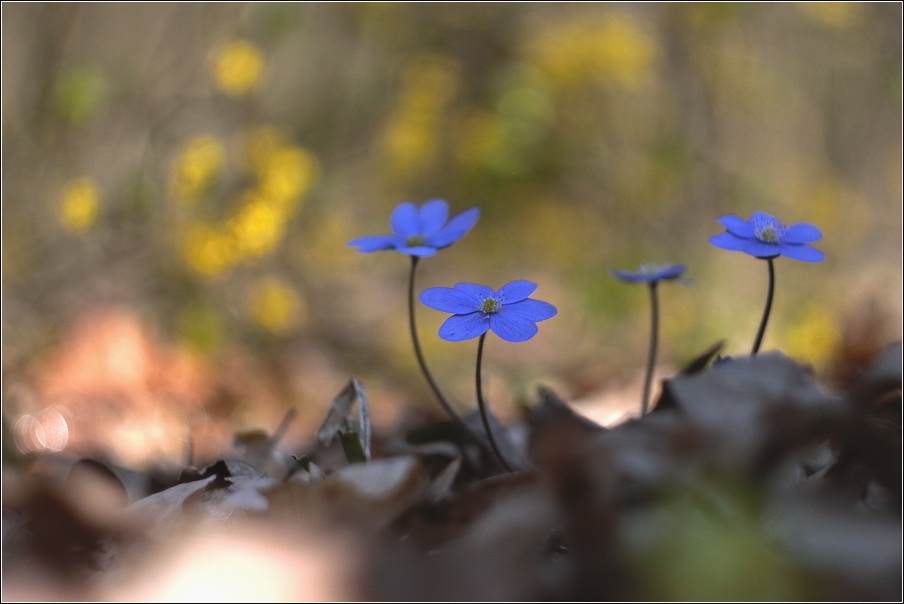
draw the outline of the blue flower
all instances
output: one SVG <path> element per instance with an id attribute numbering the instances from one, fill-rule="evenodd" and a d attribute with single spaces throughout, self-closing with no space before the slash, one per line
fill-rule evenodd
<path id="1" fill-rule="evenodd" d="M 800 223 L 788 226 L 783 226 L 777 218 L 761 212 L 754 212 L 749 221 L 734 215 L 723 216 L 717 220 L 726 228 L 727 232 L 712 236 L 709 241 L 717 247 L 732 251 L 739 251 L 763 259 L 773 258 L 781 255 L 794 259 L 807 262 L 821 262 L 824 258 L 824 253 L 806 244 L 820 240 L 822 235 L 818 228 L 808 223 Z"/>
<path id="2" fill-rule="evenodd" d="M 428 307 L 445 312 L 453 313 L 439 329 L 439 337 L 449 341 L 461 341 L 478 337 L 491 330 L 504 340 L 511 342 L 527 341 L 538 332 L 536 322 L 548 319 L 557 314 L 557 310 L 552 304 L 528 298 L 537 289 L 538 285 L 521 279 L 509 283 L 497 291 L 485 286 L 469 283 L 458 283 L 453 288 L 437 287 L 428 289 L 421 293 L 420 300 Z"/>
<path id="3" fill-rule="evenodd" d="M 358 251 L 366 253 L 384 250 L 396 250 L 407 255 L 421 257 L 433 256 L 438 250 L 451 245 L 460 239 L 471 229 L 478 219 L 480 211 L 476 206 L 459 214 L 447 223 L 449 207 L 447 201 L 440 199 L 431 199 L 423 204 L 419 210 L 412 202 L 404 202 L 395 208 L 389 221 L 394 234 L 365 236 L 351 240 L 347 245 L 358 247 Z"/>
<path id="4" fill-rule="evenodd" d="M 641 282 L 650 284 L 655 283 L 661 280 L 672 280 L 681 276 L 686 270 L 686 265 L 682 264 L 661 266 L 661 265 L 644 264 L 640 266 L 638 272 L 634 273 L 610 268 L 610 274 L 624 281 L 634 283 Z"/>

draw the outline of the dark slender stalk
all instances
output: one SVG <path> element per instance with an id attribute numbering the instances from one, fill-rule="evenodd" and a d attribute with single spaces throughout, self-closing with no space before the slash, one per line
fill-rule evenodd
<path id="1" fill-rule="evenodd" d="M 767 299 L 765 308 L 752 350 L 751 356 L 755 356 L 759 351 L 771 310 L 773 300 L 775 280 L 773 258 L 767 258 L 769 270 L 769 286 Z"/>
<path id="2" fill-rule="evenodd" d="M 486 443 L 475 431 L 470 428 L 464 420 L 452 407 L 439 388 L 428 368 L 422 352 L 417 333 L 415 314 L 414 289 L 415 275 L 419 257 L 411 256 L 412 260 L 408 286 L 408 303 L 410 332 L 416 356 L 421 370 L 436 398 L 447 414 L 467 432 L 477 443 L 486 448 Z"/>
<path id="3" fill-rule="evenodd" d="M 642 402 L 642 416 L 647 414 L 649 407 L 653 374 L 656 359 L 658 339 L 659 317 L 657 286 L 658 282 L 653 281 L 649 285 L 651 305 L 651 330 L 649 352 Z"/>
<path id="4" fill-rule="evenodd" d="M 277 427 L 270 439 L 271 447 L 275 447 L 277 444 L 285 434 L 298 411 L 293 407 L 288 410 Z"/>
<path id="5" fill-rule="evenodd" d="M 479 408 L 483 424 L 490 444 L 494 452 L 504 469 L 509 472 L 513 472 L 513 470 L 506 461 L 499 449 L 489 423 L 487 411 L 487 407 L 482 394 L 481 368 L 482 364 L 482 356 L 486 332 L 480 336 L 478 347 L 476 366 L 476 389 Z"/>

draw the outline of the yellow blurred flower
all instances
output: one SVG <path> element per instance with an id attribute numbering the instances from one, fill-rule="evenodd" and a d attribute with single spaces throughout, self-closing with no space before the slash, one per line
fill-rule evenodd
<path id="1" fill-rule="evenodd" d="M 201 136 L 192 139 L 187 143 L 173 164 L 172 175 L 172 184 L 174 192 L 179 200 L 188 203 L 195 203 L 203 196 L 212 181 L 220 171 L 224 160 L 224 148 L 218 140 L 210 136 Z"/>
<path id="2" fill-rule="evenodd" d="M 59 209 L 59 218 L 62 225 L 67 229 L 73 232 L 81 232 L 93 225 L 96 219 L 98 209 L 99 197 L 98 190 L 92 181 L 86 177 L 81 177 L 68 184 L 63 192 Z"/>
<path id="3" fill-rule="evenodd" d="M 430 92 L 430 98 L 444 101 L 452 98 L 457 92 L 460 82 L 460 66 L 453 58 L 439 55 L 422 55 L 414 58 L 406 65 L 402 78 L 405 90 L 418 92 Z M 426 100 L 427 96 L 421 99 Z"/>
<path id="4" fill-rule="evenodd" d="M 234 239 L 236 250 L 241 254 L 256 257 L 262 256 L 272 251 L 280 241 L 284 233 L 287 216 L 276 208 L 273 203 L 252 193 L 250 200 L 229 223 L 229 229 Z"/>
<path id="5" fill-rule="evenodd" d="M 737 19 L 743 8 L 742 3 L 720 2 L 694 2 L 680 4 L 680 14 L 694 29 L 709 30 L 715 30 Z"/>
<path id="6" fill-rule="evenodd" d="M 784 343 L 783 349 L 791 356 L 818 367 L 823 365 L 830 360 L 841 338 L 840 330 L 834 315 L 830 308 L 820 303 L 811 301 L 807 303 L 787 329 L 783 337 Z"/>
<path id="7" fill-rule="evenodd" d="M 425 120 L 417 116 L 406 116 L 394 121 L 387 130 L 385 141 L 386 154 L 393 171 L 407 176 L 414 172 L 417 168 L 427 163 L 435 149 L 437 138 L 433 130 L 432 120 Z"/>
<path id="8" fill-rule="evenodd" d="M 239 96 L 249 91 L 258 81 L 263 71 L 264 63 L 262 54 L 255 46 L 244 40 L 239 40 L 224 46 L 215 53 L 213 64 L 213 74 L 218 85 L 224 92 L 233 96 Z"/>
<path id="9" fill-rule="evenodd" d="M 258 181 L 243 193 L 242 203 L 229 219 L 215 224 L 196 222 L 185 231 L 183 242 L 183 257 L 192 269 L 205 276 L 217 276 L 245 259 L 262 257 L 272 252 L 282 241 L 289 221 L 300 200 L 319 176 L 319 165 L 316 157 L 305 149 L 285 142 L 273 127 L 266 126 L 250 131 L 244 139 L 245 167 Z M 223 146 L 213 137 L 199 137 L 189 142 L 174 164 L 174 187 L 179 199 L 196 203 L 224 164 Z"/>
<path id="10" fill-rule="evenodd" d="M 627 87 L 632 87 L 640 83 L 647 74 L 654 58 L 655 44 L 651 37 L 644 32 L 629 17 L 622 15 L 609 15 L 598 23 L 589 23 L 584 20 L 567 23 L 552 28 L 535 42 L 529 52 L 539 66 L 553 79 L 563 83 L 572 83 L 593 79 L 613 80 Z"/>
<path id="11" fill-rule="evenodd" d="M 306 317 L 306 311 L 303 299 L 298 294 L 285 280 L 270 276 L 261 279 L 253 285 L 248 300 L 249 308 L 252 316 L 256 322 L 272 333 L 279 335 L 283 335 L 301 325 Z"/>
<path id="12" fill-rule="evenodd" d="M 384 149 L 391 169 L 403 176 L 407 176 L 426 164 L 435 153 L 439 134 L 438 130 L 443 112 L 458 90 L 460 80 L 458 63 L 443 57 L 423 56 L 413 59 L 406 68 L 402 78 L 402 87 L 399 93 L 397 105 L 389 119 L 384 140 Z"/>
<path id="13" fill-rule="evenodd" d="M 306 192 L 316 178 L 317 164 L 312 154 L 298 147 L 290 146 L 273 151 L 270 155 L 261 175 L 260 189 L 262 194 L 277 203 L 282 204 L 288 204 L 295 201 Z"/>
<path id="14" fill-rule="evenodd" d="M 462 165 L 468 168 L 473 168 L 490 162 L 503 146 L 504 142 L 504 133 L 498 120 L 490 112 L 475 110 L 462 119 L 462 125 L 458 132 L 459 138 L 459 145 L 457 149 L 457 158 Z"/>
<path id="15" fill-rule="evenodd" d="M 212 226 L 199 221 L 189 226 L 185 234 L 183 249 L 185 260 L 195 271 L 202 275 L 212 277 L 219 275 L 237 261 L 237 251 L 232 238 L 220 232 Z"/>
<path id="16" fill-rule="evenodd" d="M 808 2 L 804 3 L 797 3 L 796 6 L 802 10 L 802 12 L 814 20 L 826 26 L 838 28 L 843 28 L 855 22 L 860 16 L 862 7 L 858 3 L 852 2 Z"/>
<path id="17" fill-rule="evenodd" d="M 283 139 L 274 127 L 264 126 L 255 129 L 245 134 L 245 156 L 248 169 L 259 177 L 265 172 L 274 153 L 284 146 Z"/>
<path id="18" fill-rule="evenodd" d="M 255 129 L 247 135 L 245 150 L 247 168 L 257 176 L 259 182 L 258 187 L 260 194 L 281 205 L 290 205 L 305 193 L 316 180 L 319 174 L 319 165 L 315 156 L 305 149 L 284 142 L 281 136 L 270 126 Z"/>

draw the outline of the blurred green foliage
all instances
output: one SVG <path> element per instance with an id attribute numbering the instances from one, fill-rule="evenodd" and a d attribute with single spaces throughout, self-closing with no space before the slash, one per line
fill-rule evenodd
<path id="1" fill-rule="evenodd" d="M 679 489 L 663 497 L 661 502 L 631 511 L 620 531 L 620 541 L 628 555 L 632 571 L 658 599 L 665 601 L 686 600 L 714 601 L 756 598 L 763 600 L 796 600 L 802 597 L 806 584 L 806 576 L 795 568 L 776 544 L 763 536 L 761 513 L 762 495 L 735 481 L 709 476 L 691 488 Z"/>
<path id="2" fill-rule="evenodd" d="M 106 91 L 106 83 L 102 74 L 90 67 L 84 67 L 66 70 L 60 75 L 55 94 L 55 104 L 62 118 L 72 124 L 82 124 L 88 121 L 100 108 L 105 99 Z"/>

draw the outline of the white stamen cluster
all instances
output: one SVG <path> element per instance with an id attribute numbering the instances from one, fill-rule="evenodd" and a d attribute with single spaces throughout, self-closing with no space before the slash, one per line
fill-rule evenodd
<path id="1" fill-rule="evenodd" d="M 756 238 L 760 241 L 766 243 L 780 243 L 784 231 L 784 227 L 779 223 L 771 221 L 762 221 L 756 220 L 754 226 L 754 233 Z"/>
<path id="2" fill-rule="evenodd" d="M 654 274 L 666 267 L 663 265 L 653 264 L 647 263 L 649 264 L 644 264 L 639 267 L 639 272 L 644 275 L 649 275 Z"/>

